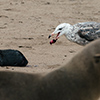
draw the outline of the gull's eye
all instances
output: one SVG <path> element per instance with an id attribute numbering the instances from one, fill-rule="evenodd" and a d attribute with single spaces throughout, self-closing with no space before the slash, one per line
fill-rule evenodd
<path id="1" fill-rule="evenodd" d="M 62 30 L 64 28 L 60 28 L 57 30 Z"/>

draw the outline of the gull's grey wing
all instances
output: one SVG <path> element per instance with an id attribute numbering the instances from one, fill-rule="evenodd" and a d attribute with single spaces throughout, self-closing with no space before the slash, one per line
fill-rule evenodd
<path id="1" fill-rule="evenodd" d="M 82 38 L 84 38 L 89 41 L 96 40 L 94 39 L 100 38 L 100 23 L 94 22 L 82 22 L 84 23 L 79 23 L 74 25 L 75 27 L 79 27 L 78 35 Z"/>

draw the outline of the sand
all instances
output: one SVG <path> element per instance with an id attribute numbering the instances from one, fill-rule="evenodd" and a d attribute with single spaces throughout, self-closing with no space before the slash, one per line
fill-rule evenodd
<path id="1" fill-rule="evenodd" d="M 27 66 L 25 67 L 18 67 L 10 66 L 0 67 L 0 70 L 18 71 L 30 73 L 42 73 L 49 72 L 58 68 L 64 65 L 77 53 L 81 51 L 84 47 L 69 41 L 63 36 L 59 38 L 59 39 L 55 44 L 51 45 L 49 43 L 51 39 L 48 39 L 49 34 L 52 33 L 58 24 L 65 22 L 72 24 L 75 24 L 79 22 L 92 21 L 100 22 L 100 1 L 98 0 L 47 0 L 0 0 L 0 49 L 16 49 L 22 52 L 25 56 L 29 62 Z"/>

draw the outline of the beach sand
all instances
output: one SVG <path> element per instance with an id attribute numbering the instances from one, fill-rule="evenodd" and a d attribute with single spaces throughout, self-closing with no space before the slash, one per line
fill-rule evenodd
<path id="1" fill-rule="evenodd" d="M 52 38 L 48 39 L 49 34 L 52 33 L 58 24 L 66 22 L 66 23 L 75 24 L 79 22 L 92 21 L 100 22 L 100 1 L 98 0 L 47 0 L 0 0 L 0 49 L 14 49 L 18 50 L 22 52 L 29 62 L 27 66 L 25 67 L 18 67 L 10 66 L 0 67 L 0 70 L 17 71 L 21 72 L 34 73 L 42 73 L 49 72 L 58 68 L 64 65 L 76 54 L 81 51 L 84 47 L 72 42 L 68 41 L 64 36 L 60 37 L 58 41 L 55 44 L 51 45 L 49 43 Z"/>

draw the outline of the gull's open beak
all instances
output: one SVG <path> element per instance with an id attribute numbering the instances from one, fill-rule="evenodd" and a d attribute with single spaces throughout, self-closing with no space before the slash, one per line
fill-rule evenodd
<path id="1" fill-rule="evenodd" d="M 53 33 L 49 35 L 48 38 L 50 38 L 55 34 Z"/>
<path id="2" fill-rule="evenodd" d="M 48 37 L 48 39 L 51 38 L 51 33 Z"/>
<path id="3" fill-rule="evenodd" d="M 55 35 L 56 34 L 52 33 L 48 36 L 48 39 Z M 56 37 L 57 40 L 59 37 L 60 32 L 59 32 Z"/>
<path id="4" fill-rule="evenodd" d="M 56 37 L 56 38 L 50 41 L 50 45 L 51 44 L 55 43 L 58 39 L 60 37 L 58 37 L 60 33 L 61 32 L 59 32 Z M 49 38 L 55 35 L 54 33 L 53 33 L 49 35 L 48 38 Z"/>

